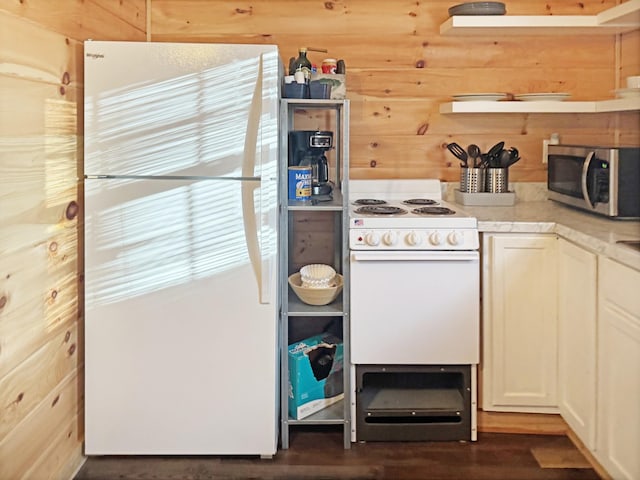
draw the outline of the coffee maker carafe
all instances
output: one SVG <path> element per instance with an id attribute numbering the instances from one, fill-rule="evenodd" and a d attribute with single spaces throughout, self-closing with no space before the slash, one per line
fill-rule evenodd
<path id="1" fill-rule="evenodd" d="M 333 132 L 329 131 L 304 131 L 300 130 L 289 132 L 289 166 L 310 166 L 312 171 L 312 182 L 311 189 L 312 199 L 319 201 L 327 201 L 332 199 L 332 187 L 329 181 L 329 172 L 328 161 L 324 153 L 333 147 Z"/>

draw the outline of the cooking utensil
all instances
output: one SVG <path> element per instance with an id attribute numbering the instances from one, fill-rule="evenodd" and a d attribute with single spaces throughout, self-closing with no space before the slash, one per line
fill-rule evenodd
<path id="1" fill-rule="evenodd" d="M 498 154 L 503 150 L 505 142 L 501 141 L 493 146 L 487 153 L 491 156 L 494 156 Z"/>
<path id="2" fill-rule="evenodd" d="M 520 158 L 518 148 L 512 147 L 507 150 L 503 150 L 500 155 L 500 168 L 507 168 L 517 162 Z"/>
<path id="3" fill-rule="evenodd" d="M 500 153 L 498 159 L 499 167 L 501 168 L 505 168 L 508 166 L 511 159 L 511 152 L 508 150 L 503 149 Z"/>
<path id="4" fill-rule="evenodd" d="M 481 165 L 481 159 L 479 162 L 478 158 L 479 158 L 481 154 L 481 150 L 476 144 L 472 144 L 467 147 L 467 151 L 468 155 L 472 160 L 473 169 L 474 168 L 479 168 Z"/>
<path id="5" fill-rule="evenodd" d="M 500 156 L 504 146 L 505 141 L 501 141 L 490 148 L 487 154 L 488 163 L 488 167 L 493 168 L 500 168 Z"/>
<path id="6" fill-rule="evenodd" d="M 454 142 L 447 144 L 447 148 L 455 157 L 459 159 L 463 162 L 462 167 L 467 167 L 468 165 L 467 160 L 468 162 L 468 156 L 465 150 L 461 146 Z"/>

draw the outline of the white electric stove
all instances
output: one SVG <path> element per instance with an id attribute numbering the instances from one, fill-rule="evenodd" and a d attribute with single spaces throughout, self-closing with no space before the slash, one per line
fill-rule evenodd
<path id="1" fill-rule="evenodd" d="M 456 206 L 442 200 L 441 185 L 438 180 L 350 180 L 350 249 L 358 250 L 477 250 L 479 246 L 477 220 Z"/>
<path id="2" fill-rule="evenodd" d="M 475 383 L 476 367 L 479 362 L 480 298 L 479 241 L 477 219 L 458 207 L 442 200 L 441 185 L 438 180 L 352 180 L 349 184 L 349 218 L 351 329 L 351 359 L 357 379 L 384 372 L 399 371 L 398 378 L 416 375 L 432 375 L 427 371 L 446 372 L 452 369 L 462 369 L 460 373 L 450 373 L 468 379 L 454 387 L 437 388 L 438 393 L 397 387 L 385 388 L 361 389 L 354 392 L 359 407 L 352 412 L 358 420 L 360 439 L 476 439 L 476 396 Z M 456 401 L 451 402 L 449 420 L 438 422 L 433 415 L 441 415 L 427 405 L 438 395 L 453 399 L 463 399 L 462 409 Z M 423 411 L 423 422 L 400 430 L 395 415 L 414 415 Z M 376 407 L 382 397 L 386 405 L 404 405 L 400 409 Z M 377 424 L 370 423 L 375 416 Z"/>

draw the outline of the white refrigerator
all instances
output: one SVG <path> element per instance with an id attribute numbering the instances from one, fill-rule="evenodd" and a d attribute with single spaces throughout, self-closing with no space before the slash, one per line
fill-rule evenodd
<path id="1" fill-rule="evenodd" d="M 92 455 L 165 454 L 238 454 L 270 456 L 276 452 L 278 431 L 277 240 L 278 105 L 281 64 L 276 46 L 89 41 L 85 43 L 84 161 L 85 339 L 85 454 Z"/>

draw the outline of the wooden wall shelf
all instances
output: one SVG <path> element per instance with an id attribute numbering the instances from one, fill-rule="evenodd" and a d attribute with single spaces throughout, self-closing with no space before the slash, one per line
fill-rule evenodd
<path id="1" fill-rule="evenodd" d="M 440 105 L 440 113 L 444 114 L 459 113 L 596 113 L 630 111 L 640 111 L 640 97 L 636 98 L 618 99 L 595 101 L 474 101 L 444 103 Z"/>
<path id="2" fill-rule="evenodd" d="M 499 15 L 477 16 L 473 15 L 465 16 L 454 16 L 447 19 L 440 27 L 440 35 L 475 36 L 488 35 L 494 36 L 525 35 L 605 35 L 626 33 L 640 28 L 640 0 L 631 0 L 594 15 L 584 15 L 558 16 L 554 15 L 532 16 Z"/>

